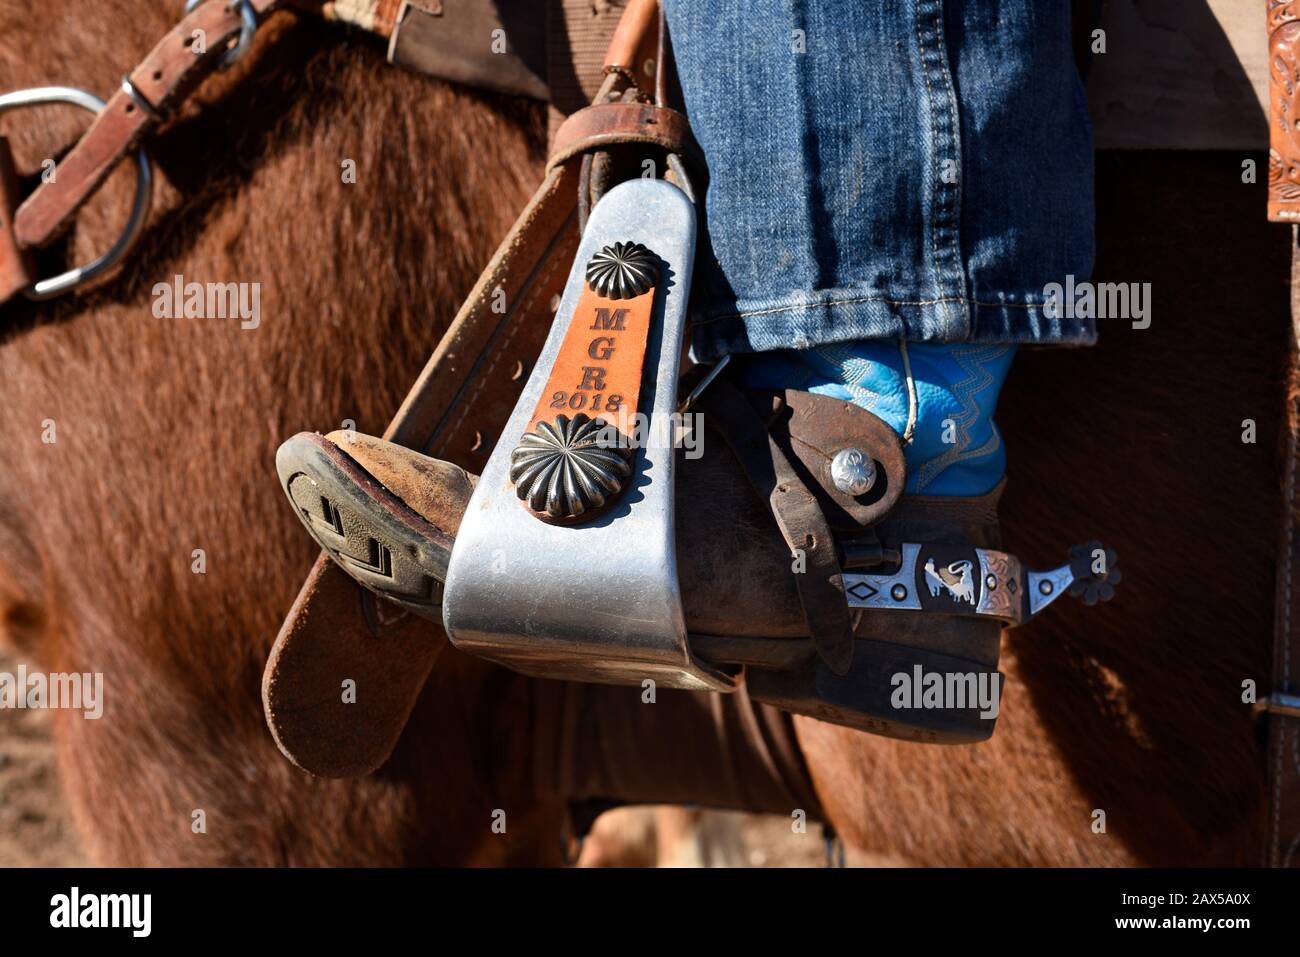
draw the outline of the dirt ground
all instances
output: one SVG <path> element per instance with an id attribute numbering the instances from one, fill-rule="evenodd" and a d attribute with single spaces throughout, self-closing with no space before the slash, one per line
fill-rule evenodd
<path id="1" fill-rule="evenodd" d="M 66 814 L 60 798 L 53 745 L 50 736 L 51 715 L 48 711 L 0 710 L 0 867 L 83 865 L 87 863 L 80 840 Z M 0 671 L 13 672 L 19 661 L 0 651 Z"/>
<path id="2" fill-rule="evenodd" d="M 810 823 L 803 834 L 793 832 L 788 818 L 680 809 L 630 808 L 613 812 L 600 819 L 583 858 L 599 858 L 604 848 L 617 858 L 612 861 L 590 860 L 594 863 L 699 867 L 704 866 L 825 866 L 827 854 L 820 825 Z M 0 867 L 88 865 L 81 841 L 62 804 L 50 731 L 50 712 L 0 709 Z M 0 650 L 0 671 L 14 672 L 19 661 Z M 851 853 L 846 861 L 851 867 L 884 863 Z"/>

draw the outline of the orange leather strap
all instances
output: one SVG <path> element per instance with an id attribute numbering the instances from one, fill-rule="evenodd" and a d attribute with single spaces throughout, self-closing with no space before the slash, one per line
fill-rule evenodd
<path id="1" fill-rule="evenodd" d="M 655 287 L 632 299 L 616 300 L 603 297 L 588 286 L 582 292 L 542 395 L 527 428 L 531 432 L 540 421 L 551 421 L 560 414 L 573 415 L 580 412 L 614 426 L 625 435 L 630 434 L 632 418 L 638 409 Z"/>
<path id="2" fill-rule="evenodd" d="M 653 94 L 653 82 L 659 70 L 659 30 L 660 8 L 658 0 L 630 0 L 626 7 L 612 38 L 604 62 L 605 72 L 618 72 L 636 86 Z"/>

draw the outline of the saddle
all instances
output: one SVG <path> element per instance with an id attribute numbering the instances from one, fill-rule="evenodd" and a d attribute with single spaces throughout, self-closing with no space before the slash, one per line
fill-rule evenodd
<path id="1" fill-rule="evenodd" d="M 985 740 L 996 725 L 1000 629 L 1027 620 L 1067 591 L 1090 602 L 1110 596 L 1120 576 L 1114 555 L 1096 543 L 1078 548 L 1067 563 L 1045 572 L 1028 571 L 995 540 L 998 488 L 975 500 L 908 499 L 901 439 L 875 415 L 848 403 L 799 392 L 751 394 L 733 382 L 724 366 L 692 367 L 683 359 L 696 231 L 695 202 L 707 174 L 685 118 L 676 108 L 668 33 L 655 0 L 633 0 L 613 35 L 595 101 L 558 127 L 544 181 L 483 275 L 382 439 L 350 433 L 302 434 L 287 441 L 276 459 L 282 485 L 305 527 L 325 550 L 278 638 L 263 682 L 268 721 L 284 754 L 316 774 L 369 772 L 386 758 L 441 647 L 413 622 L 438 621 L 456 648 L 538 677 L 730 693 L 743 685 L 753 700 L 862 730 L 936 744 Z M 391 690 L 384 714 L 354 716 L 333 704 L 342 665 Z M 357 600 L 344 575 L 366 589 L 360 616 L 345 610 Z"/>

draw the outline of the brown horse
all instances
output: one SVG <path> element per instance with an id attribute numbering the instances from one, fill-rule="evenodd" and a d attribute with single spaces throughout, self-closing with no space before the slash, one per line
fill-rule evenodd
<path id="1" fill-rule="evenodd" d="M 276 487 L 273 451 L 286 435 L 345 423 L 377 435 L 541 172 L 543 116 L 532 106 L 389 70 L 375 47 L 316 21 L 285 19 L 265 29 L 247 63 L 211 83 L 154 145 L 162 182 L 149 228 L 127 267 L 104 287 L 69 301 L 9 309 L 0 336 L 0 393 L 9 429 L 0 471 L 0 630 L 51 670 L 105 673 L 105 717 L 95 722 L 60 711 L 55 725 L 61 775 L 73 813 L 97 861 L 122 864 L 555 863 L 565 794 L 543 787 L 532 709 L 550 686 L 445 651 L 391 761 L 376 775 L 348 781 L 311 780 L 278 754 L 263 723 L 258 683 L 273 636 L 315 554 Z M 1262 200 L 1234 176 L 1237 156 L 1129 154 L 1105 157 L 1099 169 L 1100 278 L 1154 284 L 1152 328 L 1103 322 L 1100 348 L 1022 354 L 1000 414 L 1012 466 L 1004 513 L 1005 544 L 1038 565 L 1057 560 L 1065 543 L 1098 533 L 1123 556 L 1126 583 L 1104 610 L 1061 609 L 1006 637 L 1007 694 L 994 740 L 974 747 L 929 747 L 878 738 L 800 718 L 794 726 L 823 813 L 850 845 L 928 864 L 1256 863 L 1261 857 L 1264 759 L 1241 682 L 1267 683 L 1286 318 L 1286 238 L 1263 223 Z M 51 0 L 37 20 L 20 0 L 0 0 L 0 91 L 55 82 L 109 90 L 180 12 L 130 0 Z M 261 324 L 245 331 L 234 320 L 156 319 L 150 290 L 173 278 L 261 283 Z M 2 125 L 28 175 L 72 141 L 84 118 L 54 109 L 6 115 Z M 81 219 L 71 250 L 80 259 L 110 242 L 131 185 L 121 170 Z M 722 763 L 698 768 L 655 766 L 675 798 L 697 799 L 690 782 L 727 772 Z M 688 723 L 712 707 L 707 696 L 663 695 Z M 592 692 L 589 722 L 598 728 L 614 692 Z M 1243 420 L 1254 419 L 1258 443 L 1242 442 Z M 342 182 L 341 164 L 355 160 L 356 184 Z"/>

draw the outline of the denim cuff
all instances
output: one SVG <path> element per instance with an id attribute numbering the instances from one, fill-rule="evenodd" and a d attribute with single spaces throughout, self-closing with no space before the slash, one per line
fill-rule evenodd
<path id="1" fill-rule="evenodd" d="M 665 0 L 687 112 L 708 164 L 692 298 L 696 354 L 708 359 L 724 353 L 804 347 L 863 339 L 904 337 L 915 342 L 1047 343 L 1085 345 L 1095 340 L 1095 324 L 1089 319 L 1058 319 L 1042 305 L 1050 286 L 1090 275 L 1093 257 L 1093 156 L 1086 98 L 1072 55 L 1069 0 L 910 0 L 906 3 L 847 3 L 842 0 Z"/>
<path id="2" fill-rule="evenodd" d="M 911 342 L 979 341 L 984 343 L 1088 346 L 1097 342 L 1096 319 L 1053 315 L 1061 310 L 1045 309 L 1041 290 L 1022 295 L 990 296 L 986 299 L 894 297 L 865 290 L 835 290 L 811 297 L 795 294 L 775 300 L 697 313 L 692 328 L 692 354 L 696 361 L 712 362 L 724 355 L 792 348 L 805 349 L 819 345 L 875 339 L 905 339 Z"/>

